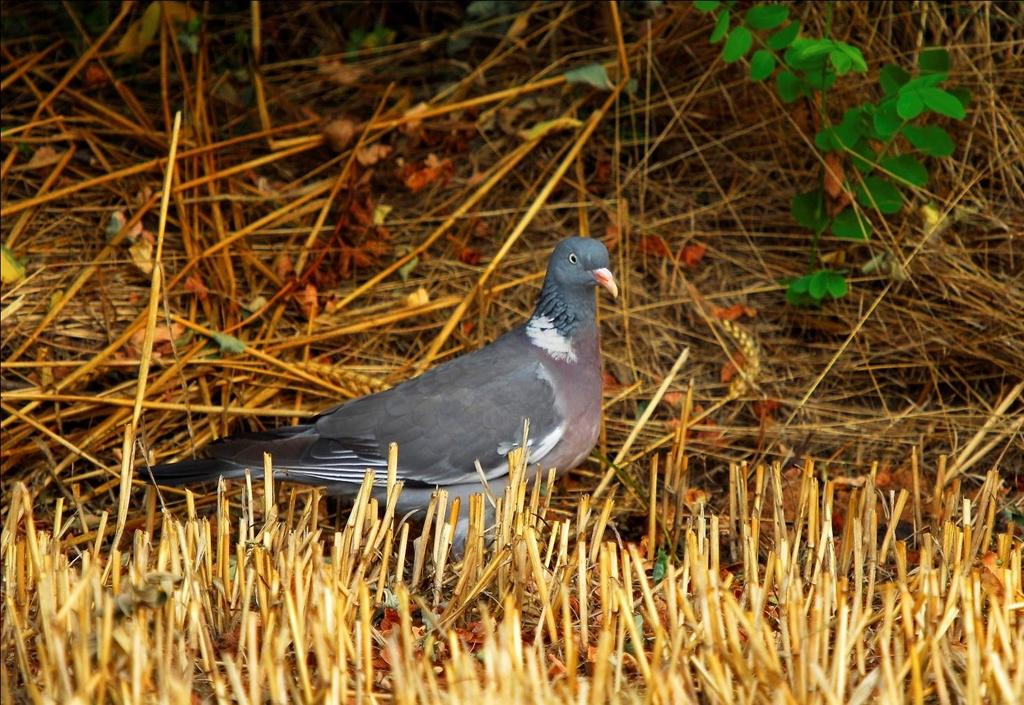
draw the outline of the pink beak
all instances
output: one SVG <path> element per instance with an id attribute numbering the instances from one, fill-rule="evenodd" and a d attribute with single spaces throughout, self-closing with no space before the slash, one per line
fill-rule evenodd
<path id="1" fill-rule="evenodd" d="M 614 298 L 618 298 L 618 287 L 613 275 L 607 268 L 600 268 L 591 271 L 592 276 L 598 284 L 609 292 Z"/>

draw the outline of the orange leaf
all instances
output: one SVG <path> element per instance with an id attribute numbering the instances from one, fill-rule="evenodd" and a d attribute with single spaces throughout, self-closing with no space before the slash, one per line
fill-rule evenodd
<path id="1" fill-rule="evenodd" d="M 681 248 L 678 258 L 685 266 L 692 268 L 699 264 L 705 255 L 706 247 L 703 243 L 692 243 Z"/>
<path id="2" fill-rule="evenodd" d="M 622 238 L 621 229 L 616 223 L 610 223 L 606 226 L 605 235 L 603 241 L 610 253 L 618 246 Z"/>
<path id="3" fill-rule="evenodd" d="M 480 253 L 475 249 L 468 247 L 462 247 L 458 252 L 458 259 L 462 262 L 469 265 L 474 266 L 479 264 L 481 259 Z"/>
<path id="4" fill-rule="evenodd" d="M 392 147 L 386 145 L 376 144 L 358 147 L 355 151 L 355 156 L 358 162 L 364 166 L 371 166 L 388 157 L 392 151 Z"/>
<path id="5" fill-rule="evenodd" d="M 399 177 L 411 192 L 416 193 L 432 183 L 438 181 L 445 183 L 454 175 L 454 167 L 449 159 L 439 160 L 431 153 L 427 158 L 423 167 L 418 167 L 413 164 L 407 164 L 399 171 Z"/>
<path id="6" fill-rule="evenodd" d="M 825 157 L 825 167 L 824 190 L 832 199 L 836 199 L 843 193 L 844 167 L 841 154 L 837 152 L 829 152 Z"/>
<path id="7" fill-rule="evenodd" d="M 684 503 L 690 506 L 698 504 L 706 503 L 708 499 L 708 494 L 706 491 L 696 488 L 688 488 L 684 495 Z"/>
<path id="8" fill-rule="evenodd" d="M 354 120 L 347 118 L 336 118 L 328 123 L 323 129 L 324 136 L 336 151 L 343 151 L 356 134 L 358 127 Z"/>
<path id="9" fill-rule="evenodd" d="M 767 399 L 753 402 L 751 406 L 754 413 L 761 421 L 765 421 L 773 419 L 775 410 L 781 407 L 781 402 L 774 399 Z"/>
<path id="10" fill-rule="evenodd" d="M 294 270 L 294 265 L 290 257 L 287 253 L 283 252 L 277 255 L 274 261 L 274 271 L 280 279 L 284 280 L 291 276 Z"/>
<path id="11" fill-rule="evenodd" d="M 86 68 L 83 77 L 83 82 L 87 88 L 94 88 L 106 85 L 109 81 L 108 74 L 96 63 L 90 63 Z"/>
<path id="12" fill-rule="evenodd" d="M 324 64 L 319 67 L 319 72 L 332 81 L 344 86 L 352 86 L 359 82 L 367 73 L 367 69 L 359 65 L 345 64 L 338 61 L 332 61 Z"/>
<path id="13" fill-rule="evenodd" d="M 672 257 L 671 251 L 666 242 L 661 236 L 652 236 L 648 235 L 641 238 L 639 244 L 639 248 L 641 252 L 655 256 L 670 258 Z"/>
<path id="14" fill-rule="evenodd" d="M 676 391 L 669 391 L 664 394 L 663 397 L 664 402 L 670 407 L 675 407 L 681 404 L 683 400 L 683 393 Z"/>
<path id="15" fill-rule="evenodd" d="M 315 317 L 318 309 L 318 291 L 314 284 L 307 284 L 303 290 L 296 292 L 295 297 L 307 318 L 311 319 Z"/>
<path id="16" fill-rule="evenodd" d="M 723 365 L 720 376 L 721 383 L 729 383 L 735 376 L 745 363 L 745 358 L 742 353 L 737 351 L 733 353 L 731 358 Z"/>
<path id="17" fill-rule="evenodd" d="M 193 272 L 186 280 L 184 288 L 188 292 L 196 294 L 201 301 L 206 301 L 210 292 L 197 273 Z"/>
<path id="18" fill-rule="evenodd" d="M 740 304 L 736 304 L 726 308 L 714 308 L 713 315 L 720 320 L 725 320 L 734 321 L 744 315 L 750 318 L 755 317 L 757 313 L 756 309 Z"/>

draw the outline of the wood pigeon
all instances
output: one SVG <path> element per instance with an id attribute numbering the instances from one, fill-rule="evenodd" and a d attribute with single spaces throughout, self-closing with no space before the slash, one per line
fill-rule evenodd
<path id="1" fill-rule="evenodd" d="M 151 474 L 158 484 L 176 485 L 244 475 L 247 468 L 256 476 L 262 475 L 264 451 L 271 454 L 276 478 L 325 487 L 330 494 L 355 494 L 368 468 L 377 471 L 375 495 L 384 496 L 389 442 L 398 443 L 397 479 L 405 482 L 397 509 L 400 514 L 426 507 L 435 488 L 445 488 L 452 499 L 483 491 L 475 462 L 479 462 L 492 492 L 500 496 L 508 480 L 507 452 L 521 444 L 524 419 L 529 419 L 528 461 L 532 467 L 565 471 L 583 462 L 598 441 L 603 383 L 593 288 L 598 285 L 618 296 L 606 247 L 599 240 L 575 237 L 562 240 L 553 251 L 536 308 L 529 320 L 485 347 L 439 365 L 388 390 L 351 400 L 316 416 L 307 423 L 266 432 L 235 435 L 217 441 L 207 448 L 207 457 L 154 466 Z"/>

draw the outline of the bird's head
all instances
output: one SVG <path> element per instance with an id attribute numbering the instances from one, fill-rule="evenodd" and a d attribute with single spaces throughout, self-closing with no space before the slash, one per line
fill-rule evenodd
<path id="1" fill-rule="evenodd" d="M 571 237 L 560 241 L 554 250 L 549 261 L 547 277 L 549 281 L 557 285 L 564 290 L 580 288 L 589 289 L 596 285 L 603 287 L 615 298 L 618 294 L 617 284 L 609 268 L 609 255 L 606 247 L 601 241 L 591 238 Z"/>

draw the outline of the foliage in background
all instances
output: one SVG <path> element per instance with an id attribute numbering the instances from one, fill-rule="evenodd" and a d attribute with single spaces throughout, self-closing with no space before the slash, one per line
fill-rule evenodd
<path id="1" fill-rule="evenodd" d="M 786 105 L 805 97 L 817 112 L 819 128 L 813 140 L 823 167 L 817 187 L 794 196 L 789 207 L 795 222 L 813 232 L 807 273 L 788 282 L 787 301 L 794 305 L 815 305 L 844 296 L 849 291 L 845 272 L 824 266 L 819 256 L 819 239 L 826 230 L 839 239 L 862 242 L 868 241 L 874 227 L 867 213 L 872 210 L 883 216 L 898 214 L 906 203 L 903 189 L 925 188 L 930 174 L 922 159 L 929 157 L 949 157 L 956 147 L 952 137 L 941 126 L 925 123 L 930 114 L 963 120 L 970 97 L 966 89 L 947 90 L 941 87 L 949 79 L 950 57 L 944 48 L 930 48 L 920 52 L 915 76 L 894 64 L 885 64 L 879 72 L 880 98 L 847 107 L 838 105 L 832 92 L 839 76 L 868 72 L 868 64 L 859 48 L 829 37 L 810 38 L 801 36 L 802 22 L 790 18 L 790 6 L 779 4 L 756 4 L 741 15 L 733 12 L 735 2 L 697 1 L 693 4 L 700 12 L 713 13 L 715 24 L 709 41 L 723 43 L 721 58 L 726 63 L 734 63 L 749 55 L 749 78 L 760 83 L 774 77 L 775 92 Z M 834 121 L 829 114 L 844 108 L 841 119 Z"/>

